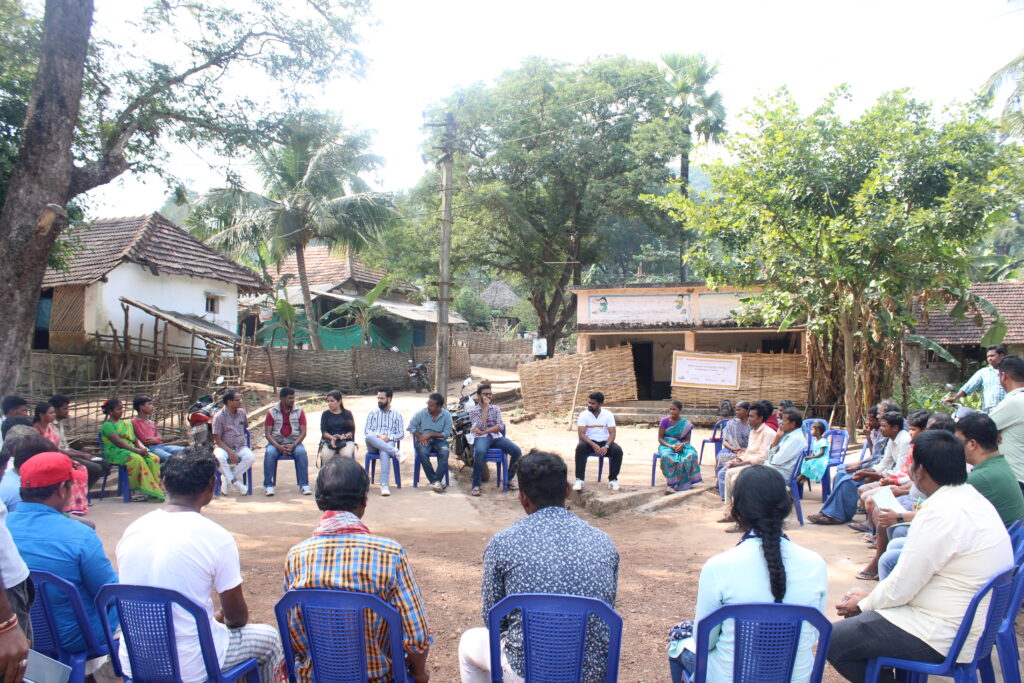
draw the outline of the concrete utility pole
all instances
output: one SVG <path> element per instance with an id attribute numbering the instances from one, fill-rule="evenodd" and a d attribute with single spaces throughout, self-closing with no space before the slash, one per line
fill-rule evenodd
<path id="1" fill-rule="evenodd" d="M 450 336 L 449 322 L 450 286 L 450 252 L 452 215 L 452 169 L 455 141 L 456 124 L 453 113 L 446 113 L 444 124 L 427 124 L 431 126 L 443 126 L 445 131 L 441 148 L 442 155 L 438 162 L 441 172 L 441 186 L 440 255 L 437 308 L 437 327 L 435 376 L 434 380 L 435 390 L 447 398 L 449 374 L 449 358 Z"/>

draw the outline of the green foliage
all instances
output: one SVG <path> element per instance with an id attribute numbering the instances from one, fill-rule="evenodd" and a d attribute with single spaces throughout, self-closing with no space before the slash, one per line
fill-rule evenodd
<path id="1" fill-rule="evenodd" d="M 37 55 L 41 34 L 41 21 L 27 13 L 19 0 L 0 0 L 0 92 L 0 207 L 6 196 L 7 182 L 17 157 L 20 141 L 20 130 L 24 120 L 37 64 Z"/>
<path id="2" fill-rule="evenodd" d="M 928 383 L 911 386 L 905 398 L 898 387 L 892 399 L 901 405 L 906 404 L 908 412 L 920 409 L 948 414 L 952 414 L 953 406 L 943 401 L 950 393 L 942 383 Z M 959 404 L 975 410 L 981 410 L 981 394 L 976 392 L 960 399 Z"/>
<path id="3" fill-rule="evenodd" d="M 459 288 L 453 299 L 453 309 L 464 317 L 472 326 L 481 325 L 488 326 L 494 313 L 479 296 L 477 288 L 464 286 Z"/>
<path id="4" fill-rule="evenodd" d="M 374 287 L 370 292 L 349 302 L 341 304 L 322 316 L 320 320 L 330 320 L 334 323 L 344 323 L 333 325 L 334 329 L 347 326 L 349 321 L 359 325 L 361 330 L 361 346 L 370 345 L 371 341 L 370 335 L 372 322 L 389 314 L 383 307 L 375 305 L 376 301 L 390 284 L 390 275 L 386 275 Z"/>

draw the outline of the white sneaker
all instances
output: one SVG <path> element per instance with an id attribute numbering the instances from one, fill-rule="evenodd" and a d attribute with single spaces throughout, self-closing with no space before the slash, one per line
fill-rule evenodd
<path id="1" fill-rule="evenodd" d="M 300 487 L 301 493 L 304 495 L 312 495 L 312 491 L 309 485 L 305 485 Z"/>
<path id="2" fill-rule="evenodd" d="M 436 482 L 435 482 L 430 485 L 432 489 L 436 492 L 443 492 L 444 488 L 443 484 L 439 481 L 438 481 Z"/>
<path id="3" fill-rule="evenodd" d="M 618 491 L 621 489 L 617 480 L 609 480 L 608 484 L 610 489 L 613 491 Z"/>
<path id="4" fill-rule="evenodd" d="M 404 453 L 398 452 L 400 453 L 396 456 L 400 464 L 400 465 L 405 463 L 406 457 Z"/>
<path id="5" fill-rule="evenodd" d="M 577 491 L 583 490 L 584 482 L 582 479 L 576 479 L 574 484 L 573 485 L 572 490 Z"/>
<path id="6" fill-rule="evenodd" d="M 265 495 L 268 496 L 274 496 L 275 494 L 275 487 L 273 486 L 269 486 L 265 487 Z"/>
<path id="7" fill-rule="evenodd" d="M 248 495 L 248 487 L 239 480 L 235 480 L 233 483 L 237 492 L 241 495 Z"/>
<path id="8" fill-rule="evenodd" d="M 390 492 L 389 488 L 387 484 L 381 484 L 380 489 L 381 496 L 385 497 L 390 496 Z"/>

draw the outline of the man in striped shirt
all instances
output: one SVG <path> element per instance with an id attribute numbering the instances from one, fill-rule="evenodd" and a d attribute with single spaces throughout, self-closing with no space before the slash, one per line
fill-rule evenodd
<path id="1" fill-rule="evenodd" d="M 325 512 L 312 537 L 290 548 L 286 559 L 284 589 L 327 589 L 355 591 L 374 595 L 396 608 L 401 618 L 405 661 L 397 666 L 405 666 L 415 683 L 426 683 L 429 679 L 426 662 L 431 639 L 420 593 L 404 550 L 398 542 L 371 533 L 361 520 L 367 508 L 369 481 L 365 470 L 351 458 L 331 458 L 321 469 L 317 479 L 315 497 L 318 507 Z M 373 683 L 396 680 L 389 657 L 388 636 L 385 621 L 370 614 L 365 623 L 367 678 Z M 301 683 L 311 681 L 312 671 L 308 642 L 297 610 L 289 619 L 289 629 L 297 666 L 297 680 Z"/>
<path id="2" fill-rule="evenodd" d="M 377 395 L 378 409 L 368 413 L 364 429 L 367 449 L 370 453 L 380 453 L 380 491 L 382 496 L 390 496 L 388 484 L 391 470 L 391 458 L 397 458 L 400 464 L 404 459 L 399 450 L 400 441 L 404 434 L 404 419 L 400 413 L 391 409 L 393 391 L 389 388 L 381 387 L 376 390 Z"/>

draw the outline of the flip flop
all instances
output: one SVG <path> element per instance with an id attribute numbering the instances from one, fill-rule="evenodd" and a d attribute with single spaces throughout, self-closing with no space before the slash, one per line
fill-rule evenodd
<path id="1" fill-rule="evenodd" d="M 808 517 L 808 521 L 820 525 L 840 525 L 844 523 L 839 520 L 833 519 L 825 515 L 817 514 Z"/>
<path id="2" fill-rule="evenodd" d="M 477 497 L 481 496 L 481 491 L 479 487 L 473 487 L 471 491 L 471 496 Z"/>
<path id="3" fill-rule="evenodd" d="M 872 529 L 871 529 L 864 524 L 856 522 L 851 522 L 846 525 L 855 531 L 867 533 L 872 533 Z"/>
<path id="4" fill-rule="evenodd" d="M 863 570 L 856 575 L 857 580 L 874 581 L 879 581 L 878 572 L 870 572 Z"/>

